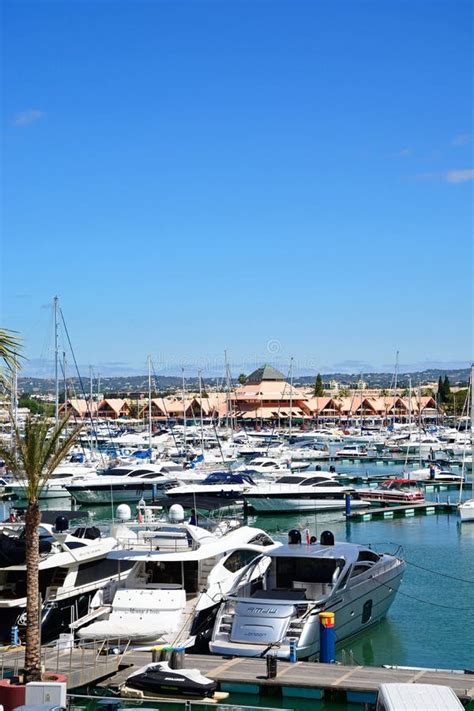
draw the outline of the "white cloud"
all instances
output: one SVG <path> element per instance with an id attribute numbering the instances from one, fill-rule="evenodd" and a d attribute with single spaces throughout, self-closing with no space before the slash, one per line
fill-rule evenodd
<path id="1" fill-rule="evenodd" d="M 413 152 L 412 148 L 408 147 L 405 147 L 390 155 L 391 158 L 402 158 L 412 156 Z"/>
<path id="2" fill-rule="evenodd" d="M 467 133 L 462 133 L 464 134 L 459 134 L 452 139 L 451 144 L 453 146 L 457 147 L 466 145 L 470 143 L 471 141 L 471 134 Z"/>
<path id="3" fill-rule="evenodd" d="M 435 171 L 437 172 L 424 172 L 409 176 L 407 176 L 407 179 L 417 181 L 441 181 L 453 184 L 457 184 L 474 180 L 474 169 L 454 169 L 443 172 Z"/>
<path id="4" fill-rule="evenodd" d="M 474 180 L 474 169 L 461 169 L 459 170 L 453 170 L 447 171 L 444 177 L 447 182 L 452 183 L 461 183 Z"/>
<path id="5" fill-rule="evenodd" d="M 45 116 L 45 112 L 38 109 L 27 109 L 27 110 L 17 113 L 13 119 L 13 125 L 18 126 L 25 126 L 35 122 L 41 119 Z"/>

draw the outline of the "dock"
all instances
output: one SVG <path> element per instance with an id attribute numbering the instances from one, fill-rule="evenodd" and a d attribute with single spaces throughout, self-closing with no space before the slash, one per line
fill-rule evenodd
<path id="1" fill-rule="evenodd" d="M 184 658 L 185 668 L 197 668 L 205 675 L 217 681 L 221 691 L 265 697 L 320 699 L 344 699 L 348 702 L 373 703 L 378 687 L 382 683 L 424 683 L 450 686 L 464 703 L 474 698 L 474 674 L 470 672 L 413 668 L 356 666 L 310 662 L 295 662 L 278 661 L 276 676 L 268 679 L 266 659 L 256 658 L 224 657 L 216 655 L 186 654 Z M 61 651 L 53 648 L 43 648 L 43 663 L 47 671 L 66 675 L 69 693 L 74 689 L 94 686 L 103 692 L 103 696 L 115 695 L 133 671 L 152 661 L 150 652 L 130 650 L 115 654 L 103 643 L 98 642 Z M 1 653 L 0 668 L 4 677 L 21 667 L 23 648 Z"/>
<path id="2" fill-rule="evenodd" d="M 346 515 L 346 520 L 353 521 L 368 521 L 380 519 L 409 518 L 418 515 L 430 515 L 442 513 L 456 513 L 457 509 L 457 504 L 436 502 L 423 502 L 425 503 L 407 504 L 364 509 L 359 509 Z"/>

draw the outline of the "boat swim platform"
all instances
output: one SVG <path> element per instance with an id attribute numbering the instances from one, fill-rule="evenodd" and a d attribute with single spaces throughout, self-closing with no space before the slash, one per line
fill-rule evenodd
<path id="1" fill-rule="evenodd" d="M 396 518 L 410 518 L 419 515 L 431 515 L 443 513 L 453 514 L 457 512 L 458 505 L 453 503 L 429 502 L 412 504 L 404 504 L 389 506 L 383 506 L 375 508 L 359 509 L 350 513 L 345 515 L 347 521 L 353 521 L 390 520 Z"/>
<path id="2" fill-rule="evenodd" d="M 383 683 L 419 683 L 438 684 L 451 687 L 463 702 L 474 700 L 474 676 L 471 672 L 414 668 L 357 666 L 308 662 L 290 662 L 278 660 L 275 678 L 267 678 L 267 661 L 261 658 L 225 657 L 217 655 L 185 654 L 184 667 L 198 669 L 206 676 L 218 682 L 221 691 L 254 695 L 317 699 L 345 698 L 348 702 L 373 703 L 379 685 Z M 104 643 L 98 642 L 61 651 L 50 646 L 42 648 L 42 663 L 46 671 L 66 675 L 68 691 L 85 687 L 94 687 L 106 696 L 111 692 L 115 694 L 133 671 L 152 661 L 151 651 L 138 651 L 129 649 L 117 654 L 103 653 L 113 651 Z M 23 662 L 24 648 L 19 647 L 10 651 L 0 652 L 0 666 L 2 678 L 18 673 Z"/>

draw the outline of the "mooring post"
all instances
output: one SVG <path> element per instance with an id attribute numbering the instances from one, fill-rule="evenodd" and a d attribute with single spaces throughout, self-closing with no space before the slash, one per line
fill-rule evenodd
<path id="1" fill-rule="evenodd" d="M 332 612 L 325 611 L 319 613 L 320 631 L 320 663 L 335 663 L 335 614 Z"/>
<path id="2" fill-rule="evenodd" d="M 345 495 L 345 513 L 346 517 L 350 516 L 351 512 L 351 496 L 348 492 Z"/>

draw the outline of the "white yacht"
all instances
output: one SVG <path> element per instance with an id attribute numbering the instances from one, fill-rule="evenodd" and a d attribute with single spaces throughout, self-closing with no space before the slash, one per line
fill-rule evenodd
<path id="1" fill-rule="evenodd" d="M 347 444 L 335 451 L 335 457 L 343 459 L 346 458 L 364 458 L 369 456 L 366 446 L 358 444 Z"/>
<path id="2" fill-rule="evenodd" d="M 405 564 L 399 555 L 379 554 L 367 547 L 351 543 L 335 543 L 332 532 L 323 532 L 319 543 L 301 544 L 301 533 L 296 530 L 289 533 L 289 544 L 264 553 L 243 570 L 233 592 L 224 597 L 217 615 L 209 648 L 215 654 L 254 657 L 273 655 L 285 659 L 289 657 L 291 640 L 295 640 L 297 658 L 302 659 L 314 658 L 319 653 L 319 612 L 330 611 L 335 613 L 336 640 L 340 641 L 357 633 L 380 621 L 385 615 L 394 599 L 404 574 Z M 257 577 L 254 573 L 266 563 L 265 572 Z"/>
<path id="3" fill-rule="evenodd" d="M 275 458 L 265 456 L 253 458 L 246 463 L 241 465 L 237 469 L 237 471 L 250 470 L 259 474 L 266 474 L 273 475 L 276 473 L 280 473 L 294 470 L 299 471 L 309 468 L 311 463 L 310 461 L 297 461 L 292 459 L 288 450 L 288 457 L 284 458 L 283 457 Z"/>
<path id="4" fill-rule="evenodd" d="M 273 550 L 279 546 L 261 529 L 243 526 L 218 536 L 197 526 L 183 523 L 183 514 L 179 514 L 180 521 L 158 530 L 153 538 L 153 550 L 126 550 L 111 552 L 110 559 L 134 565 L 126 580 L 112 582 L 99 591 L 92 602 L 91 613 L 74 625 L 81 639 L 107 639 L 136 645 L 175 644 L 193 645 L 211 631 L 217 608 L 223 596 L 233 588 L 241 570 L 267 550 Z M 265 567 L 264 563 L 256 568 L 255 576 L 263 574 Z M 173 515 L 182 507 L 175 505 Z"/>
<path id="5" fill-rule="evenodd" d="M 83 479 L 75 476 L 66 486 L 67 492 L 80 504 L 104 504 L 125 502 L 140 499 L 150 501 L 165 496 L 167 489 L 176 486 L 178 482 L 178 475 L 180 481 L 198 481 L 205 477 L 192 469 L 186 470 L 175 466 L 171 469 L 168 463 L 158 464 L 145 463 L 140 465 L 135 464 L 118 466 L 93 478 L 89 477 Z"/>
<path id="6" fill-rule="evenodd" d="M 68 496 L 66 485 L 72 482 L 74 477 L 79 476 L 88 479 L 97 475 L 97 470 L 96 465 L 83 459 L 82 455 L 72 454 L 67 461 L 60 464 L 50 476 L 47 482 L 42 488 L 39 495 L 39 499 L 47 499 L 64 498 Z M 25 499 L 27 483 L 18 477 L 13 477 L 6 485 L 3 493 L 5 496 L 20 499 Z"/>
<path id="7" fill-rule="evenodd" d="M 68 521 L 63 517 L 58 517 L 55 527 L 41 523 L 39 530 L 40 541 L 39 586 L 42 602 L 41 634 L 43 643 L 55 638 L 62 632 L 67 632 L 72 619 L 86 612 L 91 598 L 99 588 L 118 576 L 117 561 L 106 559 L 106 555 L 117 546 L 117 540 L 111 536 L 103 536 L 95 526 L 80 526 L 70 533 L 68 529 Z M 21 638 L 26 630 L 26 576 L 24 523 L 7 523 L 0 526 L 0 642 L 9 644 L 12 626 L 18 625 Z M 122 567 L 122 576 L 126 575 L 131 566 L 130 562 Z"/>
<path id="8" fill-rule="evenodd" d="M 319 471 L 299 474 L 289 474 L 280 478 L 274 482 L 264 482 L 251 485 L 242 492 L 248 506 L 259 513 L 291 512 L 296 511 L 319 511 L 344 510 L 346 503 L 346 495 L 351 495 L 351 507 L 367 507 L 367 502 L 363 501 L 355 489 L 344 485 L 337 481 L 334 474 Z"/>

